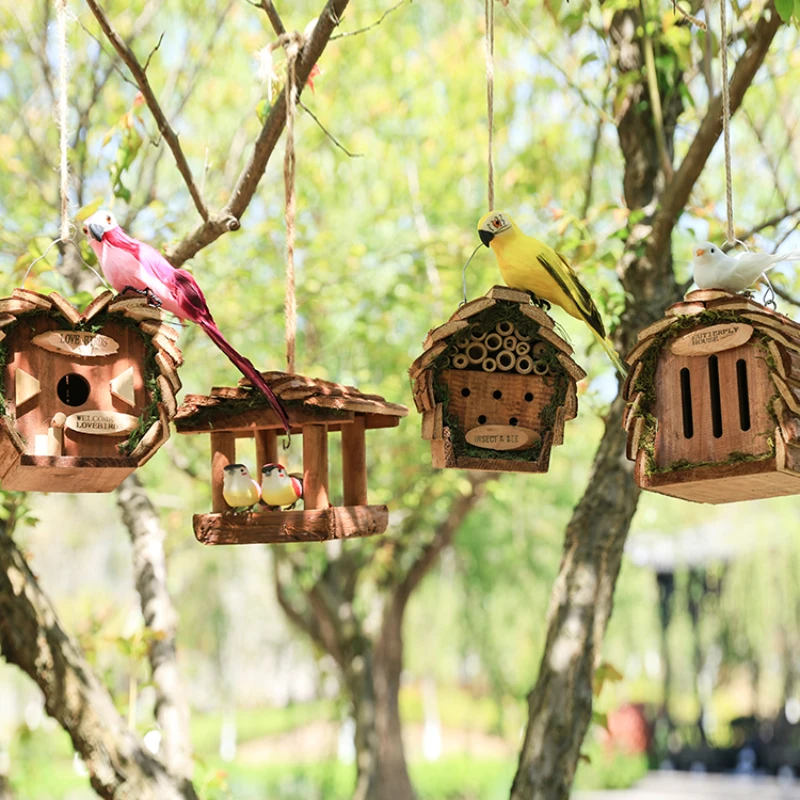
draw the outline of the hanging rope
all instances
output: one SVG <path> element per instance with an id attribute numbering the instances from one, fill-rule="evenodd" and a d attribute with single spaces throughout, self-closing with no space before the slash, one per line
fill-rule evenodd
<path id="1" fill-rule="evenodd" d="M 286 139 L 284 161 L 286 248 L 286 287 L 284 308 L 285 316 L 286 360 L 288 373 L 295 373 L 296 348 L 297 308 L 295 288 L 295 266 L 294 261 L 296 209 L 295 170 L 296 163 L 294 129 L 297 107 L 296 62 L 305 39 L 299 32 L 283 33 L 270 47 L 270 52 L 284 46 L 287 62 L 285 90 L 286 114 Z"/>
<path id="2" fill-rule="evenodd" d="M 61 215 L 60 240 L 65 243 L 70 237 L 69 222 L 69 201 L 68 197 L 69 181 L 68 150 L 68 122 L 67 118 L 68 108 L 67 104 L 68 70 L 67 31 L 67 0 L 55 0 L 57 16 L 57 31 L 59 71 L 57 118 L 60 132 L 60 188 L 61 202 L 60 211 Z"/>
<path id="3" fill-rule="evenodd" d="M 730 137 L 730 87 L 728 79 L 727 42 L 726 0 L 720 0 L 720 10 L 721 42 L 720 47 L 722 74 L 721 78 L 722 98 L 722 114 L 724 149 L 726 190 L 727 242 L 732 245 L 736 242 L 733 213 L 732 176 L 732 171 Z"/>
<path id="4" fill-rule="evenodd" d="M 494 210 L 494 169 L 493 152 L 494 94 L 494 0 L 485 0 L 485 44 L 486 66 L 487 100 L 488 148 L 488 210 Z"/>

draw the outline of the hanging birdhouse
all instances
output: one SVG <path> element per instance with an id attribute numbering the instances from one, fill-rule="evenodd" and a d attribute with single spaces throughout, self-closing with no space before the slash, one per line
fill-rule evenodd
<path id="1" fill-rule="evenodd" d="M 572 359 L 572 348 L 554 332 L 554 321 L 532 302 L 527 293 L 496 285 L 487 295 L 461 306 L 447 323 L 431 331 L 424 343 L 425 351 L 410 368 L 416 406 L 423 415 L 422 436 L 431 442 L 433 466 L 496 471 L 547 472 L 551 447 L 562 444 L 565 421 L 577 415 L 576 383 L 586 375 Z"/>
<path id="2" fill-rule="evenodd" d="M 290 419 L 292 437 L 302 436 L 303 510 L 268 510 L 236 514 L 225 502 L 223 484 L 225 467 L 237 462 L 237 440 L 254 438 L 257 469 L 280 461 L 278 442 L 283 430 L 281 422 L 260 393 L 254 393 L 248 381 L 242 379 L 238 387 L 214 387 L 209 396 L 187 395 L 175 418 L 177 432 L 185 434 L 210 434 L 211 454 L 212 513 L 195 515 L 193 521 L 196 538 L 206 544 L 236 544 L 306 542 L 369 536 L 382 533 L 388 526 L 388 508 L 384 505 L 369 505 L 367 489 L 366 430 L 396 427 L 409 410 L 404 406 L 391 403 L 376 395 L 366 395 L 351 387 L 281 372 L 264 372 L 263 376 L 284 407 Z M 328 436 L 333 433 L 341 433 L 342 473 L 342 506 L 332 506 L 328 475 Z"/>
<path id="3" fill-rule="evenodd" d="M 169 422 L 177 409 L 175 394 L 181 387 L 176 371 L 183 359 L 176 345 L 177 331 L 163 322 L 163 312 L 148 305 L 144 298 L 115 296 L 109 290 L 96 298 L 81 312 L 57 293 L 47 295 L 16 288 L 10 298 L 0 299 L 0 354 L 2 373 L 0 435 L 0 482 L 5 490 L 60 492 L 109 492 L 118 486 L 127 476 L 150 459 L 169 437 Z"/>
<path id="4" fill-rule="evenodd" d="M 631 369 L 623 391 L 627 404 L 624 422 L 628 435 L 627 456 L 636 462 L 635 479 L 641 488 L 695 502 L 722 503 L 800 493 L 800 325 L 745 297 L 719 290 L 701 290 L 688 293 L 684 301 L 667 309 L 667 316 L 639 333 L 639 342 L 627 357 Z"/>

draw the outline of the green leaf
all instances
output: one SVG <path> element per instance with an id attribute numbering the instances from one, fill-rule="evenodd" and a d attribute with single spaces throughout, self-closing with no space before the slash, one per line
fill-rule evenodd
<path id="1" fill-rule="evenodd" d="M 98 210 L 102 206 L 103 198 L 101 197 L 95 200 L 91 203 L 84 206 L 76 212 L 75 219 L 77 222 L 81 222 L 85 220 Z"/>
<path id="2" fill-rule="evenodd" d="M 783 21 L 788 23 L 792 16 L 794 8 L 794 0 L 775 0 L 775 7 L 780 17 Z"/>
<path id="3" fill-rule="evenodd" d="M 592 722 L 598 725 L 604 729 L 609 733 L 608 722 L 608 718 L 606 713 L 596 712 L 598 711 L 592 711 Z"/>

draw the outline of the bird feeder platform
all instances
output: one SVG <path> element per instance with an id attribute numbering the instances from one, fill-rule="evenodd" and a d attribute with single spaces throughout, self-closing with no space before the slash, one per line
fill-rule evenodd
<path id="1" fill-rule="evenodd" d="M 635 478 L 640 488 L 691 501 L 715 504 L 796 494 L 800 493 L 800 325 L 748 298 L 720 290 L 699 290 L 688 293 L 683 301 L 668 308 L 665 317 L 639 333 L 638 343 L 628 356 L 630 371 L 623 390 L 627 405 L 623 421 L 628 434 L 627 456 L 636 463 Z"/>
<path id="2" fill-rule="evenodd" d="M 236 513 L 227 506 L 223 496 L 223 471 L 226 466 L 236 462 L 236 443 L 242 439 L 255 439 L 257 467 L 279 462 L 279 439 L 283 431 L 282 424 L 263 396 L 244 379 L 235 387 L 214 387 L 209 395 L 187 395 L 175 418 L 177 432 L 184 434 L 210 434 L 211 454 L 212 513 L 194 515 L 193 522 L 196 539 L 205 544 L 237 544 L 307 542 L 370 536 L 384 532 L 388 525 L 388 510 L 386 505 L 368 505 L 366 446 L 366 430 L 396 427 L 409 410 L 404 406 L 388 402 L 380 396 L 363 394 L 353 387 L 281 372 L 266 372 L 262 375 L 284 407 L 290 419 L 292 436 L 302 435 L 304 510 Z M 328 437 L 330 433 L 341 433 L 343 506 L 331 506 L 329 498 Z"/>
<path id="3" fill-rule="evenodd" d="M 81 311 L 55 292 L 48 295 L 16 288 L 11 297 L 0 299 L 0 369 L 2 376 L 0 431 L 0 482 L 4 490 L 83 493 L 111 491 L 138 467 L 146 463 L 169 438 L 169 421 L 178 409 L 175 396 L 181 385 L 176 372 L 183 359 L 176 345 L 178 332 L 164 322 L 164 313 L 141 298 L 102 293 Z"/>
<path id="4" fill-rule="evenodd" d="M 410 368 L 416 407 L 423 416 L 422 437 L 431 442 L 433 467 L 539 473 L 548 471 L 551 448 L 563 443 L 565 422 L 577 415 L 577 384 L 586 374 L 572 359 L 573 350 L 554 330 L 554 321 L 540 308 L 532 304 L 528 293 L 496 285 L 487 295 L 462 305 L 445 324 L 430 331 L 423 345 L 424 352 Z"/>

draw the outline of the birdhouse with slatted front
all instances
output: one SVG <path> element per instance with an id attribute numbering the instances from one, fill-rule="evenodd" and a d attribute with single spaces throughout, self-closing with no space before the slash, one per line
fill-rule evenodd
<path id="1" fill-rule="evenodd" d="M 577 415 L 577 382 L 586 375 L 572 359 L 572 348 L 554 332 L 554 321 L 532 302 L 527 293 L 496 285 L 486 296 L 460 306 L 447 323 L 431 331 L 424 343 L 424 352 L 410 368 L 415 404 L 423 416 L 422 436 L 431 442 L 433 467 L 498 471 L 547 472 L 552 447 L 563 443 L 565 422 Z"/>
<path id="2" fill-rule="evenodd" d="M 409 410 L 404 406 L 392 403 L 377 395 L 364 394 L 353 387 L 282 372 L 264 372 L 263 377 L 285 409 L 291 424 L 291 448 L 288 454 L 279 449 L 279 440 L 283 426 L 263 395 L 254 391 L 248 380 L 242 379 L 237 387 L 214 387 L 209 395 L 187 395 L 174 421 L 179 434 L 210 434 L 212 513 L 193 516 L 195 537 L 204 544 L 233 544 L 306 542 L 369 536 L 382 533 L 388 526 L 388 507 L 368 503 L 366 431 L 396 427 Z M 227 505 L 224 493 L 225 468 L 238 462 L 236 446 L 254 440 L 256 477 L 264 465 L 274 465 L 291 458 L 297 436 L 301 437 L 303 510 L 260 510 L 240 513 Z M 338 433 L 340 437 L 342 486 L 339 491 L 329 484 L 329 436 Z"/>
<path id="3" fill-rule="evenodd" d="M 143 298 L 116 297 L 109 291 L 102 294 L 81 311 L 56 293 L 45 295 L 17 288 L 11 297 L 0 300 L 0 368 L 2 372 L 0 434 L 0 485 L 7 490 L 57 492 L 109 492 L 137 468 L 147 462 L 169 437 L 169 422 L 177 409 L 175 395 L 181 386 L 176 372 L 183 359 L 176 345 L 177 331 L 165 323 L 163 312 L 148 305 Z"/>
<path id="4" fill-rule="evenodd" d="M 640 488 L 696 502 L 723 503 L 800 493 L 800 325 L 743 296 L 719 290 L 697 290 L 667 310 L 666 317 L 640 332 L 638 344 L 628 356 L 630 371 L 623 390 L 627 404 L 624 421 L 628 435 L 627 454 L 636 463 L 635 478 Z"/>

